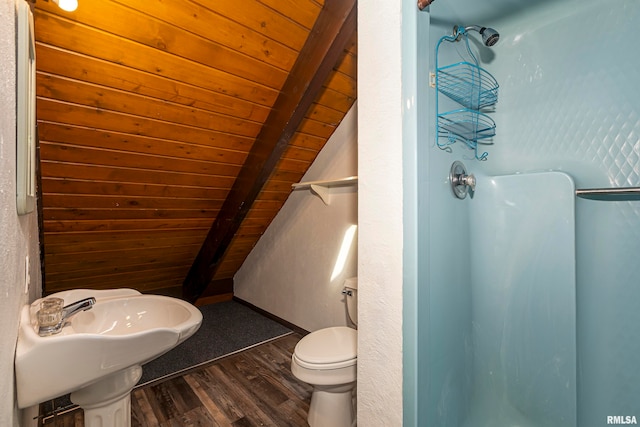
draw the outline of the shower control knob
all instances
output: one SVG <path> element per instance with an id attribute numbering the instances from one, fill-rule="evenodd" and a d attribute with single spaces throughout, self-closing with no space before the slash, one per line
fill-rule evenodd
<path id="1" fill-rule="evenodd" d="M 463 163 L 459 161 L 455 161 L 452 165 L 450 171 L 449 178 L 452 189 L 455 196 L 460 199 L 465 199 L 470 188 L 473 193 L 475 191 L 476 183 L 476 177 L 472 174 L 467 174 L 467 171 Z"/>
<path id="2" fill-rule="evenodd" d="M 468 186 L 473 191 L 475 191 L 476 181 L 475 177 L 472 173 L 468 175 L 462 175 L 460 178 L 461 183 L 464 185 Z"/>

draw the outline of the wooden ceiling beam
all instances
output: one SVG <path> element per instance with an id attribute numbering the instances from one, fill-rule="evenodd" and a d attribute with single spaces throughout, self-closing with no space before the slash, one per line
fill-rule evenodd
<path id="1" fill-rule="evenodd" d="M 183 298 L 193 302 L 205 291 L 212 279 L 226 250 L 246 215 L 281 157 L 294 133 L 304 118 L 307 111 L 319 94 L 324 84 L 350 40 L 357 27 L 357 0 L 326 0 L 313 28 L 277 98 L 271 111 L 260 131 L 244 164 L 227 198 L 213 223 L 203 244 L 183 283 Z"/>

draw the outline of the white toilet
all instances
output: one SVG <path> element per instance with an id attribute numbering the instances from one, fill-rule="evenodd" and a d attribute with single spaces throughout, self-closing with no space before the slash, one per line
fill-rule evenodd
<path id="1" fill-rule="evenodd" d="M 313 390 L 308 417 L 308 422 L 311 427 L 351 427 L 356 425 L 355 418 L 355 398 L 354 391 L 356 384 L 357 350 L 357 331 L 352 328 L 343 326 L 322 329 L 311 333 L 302 338 L 296 346 L 293 354 L 291 367 L 293 375 L 299 379 L 313 386 Z M 345 296 L 349 317 L 353 323 L 357 325 L 357 278 L 346 279 L 343 292 Z"/>

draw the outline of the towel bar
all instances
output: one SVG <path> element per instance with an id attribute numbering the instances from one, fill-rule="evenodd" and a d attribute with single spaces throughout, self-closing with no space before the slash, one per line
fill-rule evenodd
<path id="1" fill-rule="evenodd" d="M 623 187 L 621 188 L 603 188 L 581 189 L 576 189 L 576 196 L 583 198 L 592 200 L 611 201 L 631 201 L 640 200 L 640 187 Z"/>

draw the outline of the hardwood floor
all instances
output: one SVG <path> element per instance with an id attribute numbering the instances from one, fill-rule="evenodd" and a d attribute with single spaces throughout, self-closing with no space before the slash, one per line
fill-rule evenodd
<path id="1" fill-rule="evenodd" d="M 132 417 L 132 427 L 170 426 L 174 427 L 189 426 L 216 426 L 239 427 L 268 426 L 308 426 L 306 419 L 312 390 L 310 386 L 297 380 L 290 372 L 291 353 L 301 337 L 298 333 L 289 335 L 222 359 L 179 376 L 134 390 L 131 397 Z M 82 410 L 76 410 L 45 421 L 44 426 L 69 427 L 83 427 Z"/>

